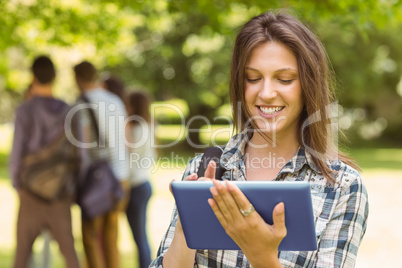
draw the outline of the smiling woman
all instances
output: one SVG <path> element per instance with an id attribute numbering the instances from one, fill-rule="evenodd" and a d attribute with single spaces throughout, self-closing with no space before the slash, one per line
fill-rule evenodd
<path id="1" fill-rule="evenodd" d="M 297 141 L 298 127 L 297 120 L 298 122 L 303 106 L 300 82 L 298 76 L 296 56 L 285 46 L 277 42 L 269 42 L 260 45 L 254 49 L 251 55 L 246 68 L 245 97 L 247 112 L 251 115 L 248 121 L 255 122 L 256 127 L 268 135 L 272 141 L 274 134 L 278 138 L 288 139 L 290 141 Z M 282 136 L 287 135 L 287 137 Z"/>
<path id="2" fill-rule="evenodd" d="M 217 163 L 210 161 L 203 177 L 199 178 L 196 173 L 199 168 L 201 155 L 190 161 L 183 176 L 184 180 L 212 180 L 214 185 L 210 190 L 213 198 L 207 200 L 217 219 L 228 234 L 241 250 L 194 250 L 187 247 L 180 219 L 175 208 L 172 221 L 159 249 L 157 258 L 150 267 L 297 267 L 354 267 L 358 248 L 365 232 L 368 213 L 368 202 L 366 189 L 354 163 L 338 151 L 331 130 L 331 106 L 330 73 L 325 51 L 316 36 L 297 19 L 286 13 L 266 12 L 248 21 L 237 36 L 234 48 L 231 67 L 230 94 L 234 120 L 238 133 L 231 138 L 223 150 L 219 163 L 224 169 L 222 176 L 215 178 Z M 275 205 L 272 215 L 273 225 L 266 223 L 240 189 L 233 183 L 220 184 L 216 179 L 236 181 L 253 181 L 262 180 L 308 182 L 310 187 L 318 249 L 314 251 L 278 251 L 278 247 L 287 233 L 285 217 L 286 204 L 282 202 Z"/>

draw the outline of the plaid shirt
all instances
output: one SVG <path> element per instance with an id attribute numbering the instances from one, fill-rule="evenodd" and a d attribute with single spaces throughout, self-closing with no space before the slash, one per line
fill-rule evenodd
<path id="1" fill-rule="evenodd" d="M 316 251 L 281 251 L 277 253 L 282 267 L 354 267 L 358 248 L 365 232 L 368 213 L 368 199 L 366 189 L 358 172 L 349 166 L 340 161 L 332 161 L 328 163 L 332 170 L 337 171 L 336 184 L 330 184 L 313 163 L 311 155 L 301 146 L 297 153 L 281 170 L 275 180 L 280 181 L 306 181 L 310 183 L 318 248 Z M 244 156 L 245 146 L 248 140 L 245 133 L 240 133 L 231 139 L 224 150 L 221 159 L 221 165 L 228 170 L 222 176 L 222 180 L 245 180 L 245 165 Z M 197 250 L 194 267 L 252 267 L 241 250 Z M 163 258 L 172 241 L 178 216 L 176 208 L 174 208 L 171 223 L 161 243 L 155 260 L 151 263 L 150 267 L 162 267 Z M 183 177 L 196 172 L 200 163 L 201 156 L 197 156 L 189 162 Z"/>

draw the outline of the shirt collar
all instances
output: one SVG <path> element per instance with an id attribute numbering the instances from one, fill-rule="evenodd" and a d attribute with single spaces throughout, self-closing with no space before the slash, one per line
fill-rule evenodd
<path id="1" fill-rule="evenodd" d="M 242 161 L 245 153 L 245 148 L 248 142 L 251 138 L 253 134 L 253 129 L 246 129 L 241 132 L 233 136 L 229 141 L 223 151 L 221 159 L 221 165 L 229 170 L 241 167 L 240 166 L 239 162 Z M 305 165 L 307 165 L 316 172 L 321 173 L 313 161 L 312 156 L 304 147 L 305 146 L 300 146 L 297 152 L 290 161 L 288 161 L 279 173 L 278 176 L 284 173 L 294 173 L 299 171 Z"/>
<path id="2" fill-rule="evenodd" d="M 304 147 L 305 146 L 299 146 L 298 150 L 294 156 L 293 155 L 292 159 L 287 162 L 278 175 L 278 176 L 283 173 L 287 172 L 288 173 L 295 173 L 299 171 L 303 168 L 303 166 L 307 165 L 313 170 L 317 173 L 321 173 L 321 172 L 317 167 L 314 162 L 311 155 Z"/>
<path id="3" fill-rule="evenodd" d="M 229 141 L 223 151 L 221 158 L 221 165 L 226 168 L 225 169 L 229 170 L 233 169 L 238 168 L 240 167 L 239 162 L 240 160 L 241 162 L 245 153 L 245 148 L 247 143 L 250 139 L 252 136 L 252 132 L 250 132 L 250 129 L 246 129 L 241 132 L 233 136 Z"/>

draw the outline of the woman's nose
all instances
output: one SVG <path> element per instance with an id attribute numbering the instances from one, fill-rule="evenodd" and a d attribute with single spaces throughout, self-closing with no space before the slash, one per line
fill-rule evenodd
<path id="1" fill-rule="evenodd" d="M 277 96 L 277 92 L 274 83 L 273 83 L 270 81 L 264 81 L 264 83 L 263 83 L 259 93 L 259 97 L 262 99 L 272 99 L 276 97 Z"/>

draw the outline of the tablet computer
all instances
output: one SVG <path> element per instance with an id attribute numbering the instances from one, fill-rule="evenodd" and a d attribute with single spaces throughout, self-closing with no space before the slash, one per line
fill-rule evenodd
<path id="1" fill-rule="evenodd" d="M 285 205 L 285 223 L 287 230 L 287 234 L 279 246 L 278 250 L 283 251 L 309 251 L 316 250 L 317 246 L 313 211 L 309 184 L 305 182 L 247 181 L 231 181 L 238 186 L 253 205 L 255 209 L 267 223 L 273 224 L 272 217 L 272 213 L 275 205 L 283 201 Z M 171 186 L 182 225 L 188 248 L 194 249 L 211 249 L 240 250 L 237 245 L 226 233 L 210 207 L 207 200 L 213 197 L 209 190 L 214 184 L 210 181 L 174 181 Z"/>

